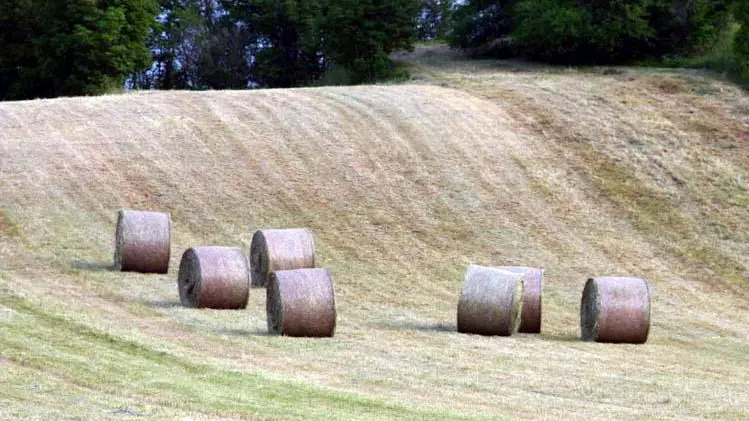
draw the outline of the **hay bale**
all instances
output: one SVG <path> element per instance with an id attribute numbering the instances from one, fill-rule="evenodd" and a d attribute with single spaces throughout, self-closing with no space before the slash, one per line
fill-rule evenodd
<path id="1" fill-rule="evenodd" d="M 223 309 L 241 309 L 246 307 L 249 293 L 250 270 L 247 258 L 240 248 L 207 246 L 190 248 L 183 255 L 180 265 L 178 279 L 178 287 L 181 302 L 185 307 Z"/>
<path id="2" fill-rule="evenodd" d="M 269 332 L 288 336 L 307 337 L 333 337 L 335 330 L 336 322 L 335 294 L 331 272 L 327 269 L 298 269 L 272 272 L 266 286 L 267 300 L 266 306 L 268 328 Z"/>
<path id="3" fill-rule="evenodd" d="M 299 229 L 269 229 L 256 231 L 253 237 L 250 248 L 251 278 L 253 287 L 265 287 L 271 272 L 283 270 L 289 270 L 315 267 L 315 253 L 314 240 L 310 230 L 298 228 Z"/>
<path id="4" fill-rule="evenodd" d="M 500 269 L 515 273 L 521 273 L 524 275 L 523 282 L 523 301 L 520 325 L 518 331 L 522 333 L 541 333 L 542 305 L 542 298 L 544 270 L 540 268 L 508 266 L 497 267 Z"/>
<path id="5" fill-rule="evenodd" d="M 170 259 L 170 239 L 171 221 L 169 213 L 126 210 L 119 210 L 116 234 L 116 240 L 114 256 L 114 270 L 131 271 L 145 273 L 167 273 Z"/>
<path id="6" fill-rule="evenodd" d="M 509 272 L 495 268 L 470 265 L 466 271 L 458 305 L 457 318 L 458 332 L 486 335 L 497 335 L 508 336 L 515 332 L 518 326 L 522 307 L 523 274 Z"/>
<path id="7" fill-rule="evenodd" d="M 619 343 L 646 343 L 650 327 L 650 293 L 648 283 L 645 279 L 625 277 L 599 277 L 589 279 L 584 288 L 581 304 L 581 332 L 582 340 L 589 341 Z"/>

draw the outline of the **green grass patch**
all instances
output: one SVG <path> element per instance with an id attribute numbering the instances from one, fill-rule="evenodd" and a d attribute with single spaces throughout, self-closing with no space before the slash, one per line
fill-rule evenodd
<path id="1" fill-rule="evenodd" d="M 471 419 L 455 414 L 412 408 L 397 404 L 384 402 L 334 390 L 327 390 L 299 382 L 278 380 L 258 373 L 246 373 L 183 360 L 170 353 L 151 348 L 143 344 L 83 325 L 42 310 L 18 297 L 2 296 L 0 304 L 15 313 L 11 320 L 0 320 L 0 348 L 3 358 L 14 364 L 39 371 L 77 386 L 108 394 L 133 397 L 151 405 L 165 405 L 187 411 L 227 416 L 242 415 L 258 415 L 291 419 L 388 419 L 399 420 L 422 419 Z M 19 394 L 20 387 L 11 388 L 5 387 L 0 392 L 0 398 L 33 402 L 35 393 Z"/>

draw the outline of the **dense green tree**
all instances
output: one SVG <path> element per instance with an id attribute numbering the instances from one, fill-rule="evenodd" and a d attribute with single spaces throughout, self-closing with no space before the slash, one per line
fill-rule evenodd
<path id="1" fill-rule="evenodd" d="M 74 0 L 23 0 L 0 4 L 0 93 L 0 99 L 17 99 L 71 95 L 97 94 L 122 85 L 127 75 L 148 66 L 150 62 L 150 55 L 144 40 L 157 12 L 156 3 L 150 0 L 110 0 L 106 1 Z"/>
<path id="2" fill-rule="evenodd" d="M 552 61 L 575 62 L 614 62 L 642 56 L 648 48 L 650 42 L 655 35 L 655 30 L 649 26 L 647 7 L 650 0 L 611 1 L 601 0 L 587 0 L 583 7 L 575 0 L 519 0 L 515 8 L 513 37 L 523 46 L 524 52 L 529 56 Z"/>
<path id="3" fill-rule="evenodd" d="M 417 19 L 420 8 L 420 0 L 332 0 L 326 9 L 323 21 L 323 30 L 322 37 L 324 41 L 325 56 L 332 64 L 344 68 L 348 73 L 353 83 L 364 83 L 387 77 L 392 72 L 388 56 L 394 51 L 412 49 L 417 37 Z"/>
<path id="4" fill-rule="evenodd" d="M 729 18 L 729 7 L 731 0 L 652 0 L 647 10 L 649 23 L 655 32 L 651 45 L 651 56 L 661 56 L 665 54 L 688 56 L 702 53 L 711 48 L 717 41 L 728 24 Z"/>
<path id="5" fill-rule="evenodd" d="M 547 60 L 570 60 L 585 50 L 591 29 L 591 19 L 589 11 L 578 7 L 572 2 L 553 0 L 520 0 L 515 8 L 512 35 L 518 43 L 522 44 L 524 53 L 532 57 Z"/>
<path id="6" fill-rule="evenodd" d="M 489 45 L 508 36 L 512 29 L 512 16 L 515 0 L 470 0 L 464 2 L 451 14 L 449 34 L 447 38 L 450 46 L 473 50 Z"/>
<path id="7" fill-rule="evenodd" d="M 727 22 L 727 0 L 523 0 L 511 1 L 496 0 L 492 1 L 470 1 L 454 12 L 454 25 L 451 45 L 483 52 L 479 47 L 498 40 L 509 41 L 513 52 L 544 60 L 568 63 L 616 63 L 651 57 L 659 58 L 665 55 L 692 54 L 709 49 L 718 39 Z"/>
<path id="8" fill-rule="evenodd" d="M 33 53 L 33 33 L 30 29 L 34 23 L 33 5 L 31 0 L 19 0 L 15 2 L 0 1 L 0 99 L 15 99 L 24 98 L 23 93 L 31 88 L 33 84 L 30 75 L 38 67 L 37 58 Z"/>
<path id="9" fill-rule="evenodd" d="M 235 24 L 246 26 L 251 34 L 252 65 L 250 81 L 255 85 L 265 87 L 289 87 L 309 84 L 321 76 L 325 69 L 325 61 L 320 33 L 321 18 L 324 4 L 322 0 L 225 0 L 223 3 Z"/>
<path id="10" fill-rule="evenodd" d="M 742 1 L 736 3 L 735 14 L 736 19 L 741 25 L 741 27 L 736 35 L 734 46 L 735 52 L 740 74 L 745 80 L 749 80 L 749 3 Z"/>

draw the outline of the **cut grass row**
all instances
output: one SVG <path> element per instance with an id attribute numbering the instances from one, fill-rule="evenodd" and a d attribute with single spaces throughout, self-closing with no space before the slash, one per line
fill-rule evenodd
<path id="1" fill-rule="evenodd" d="M 2 296 L 0 302 L 13 323 L 0 322 L 0 347 L 3 351 L 3 384 L 30 384 L 27 388 L 3 387 L 0 396 L 6 405 L 13 402 L 29 411 L 14 414 L 21 417 L 33 416 L 35 408 L 31 404 L 39 399 L 40 393 L 62 396 L 61 390 L 35 388 L 33 379 L 27 377 L 29 370 L 63 380 L 65 384 L 89 390 L 93 394 L 128 396 L 138 402 L 138 407 L 151 408 L 164 407 L 180 411 L 226 416 L 256 416 L 262 412 L 262 419 L 383 419 L 401 420 L 422 419 L 480 419 L 457 414 L 387 403 L 338 391 L 318 388 L 298 382 L 280 380 L 256 373 L 246 373 L 183 360 L 169 353 L 157 350 L 140 343 L 104 332 L 43 310 L 18 297 Z"/>

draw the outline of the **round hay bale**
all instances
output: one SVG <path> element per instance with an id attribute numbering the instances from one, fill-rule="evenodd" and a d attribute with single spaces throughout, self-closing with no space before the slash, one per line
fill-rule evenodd
<path id="1" fill-rule="evenodd" d="M 497 335 L 508 336 L 516 331 L 520 320 L 522 305 L 523 274 L 509 272 L 495 268 L 470 265 L 466 271 L 458 305 L 457 318 L 457 327 L 459 332 L 486 335 Z"/>
<path id="2" fill-rule="evenodd" d="M 114 270 L 131 271 L 145 273 L 167 273 L 170 259 L 170 240 L 171 220 L 169 213 L 126 210 L 120 210 L 118 216 L 114 257 Z"/>
<path id="3" fill-rule="evenodd" d="M 250 271 L 247 258 L 240 248 L 207 246 L 190 248 L 183 255 L 180 265 L 178 279 L 178 286 L 181 303 L 187 307 L 221 309 L 241 309 L 246 307 L 249 293 Z"/>
<path id="4" fill-rule="evenodd" d="M 269 332 L 283 335 L 299 337 L 332 337 L 335 331 L 336 321 L 335 295 L 332 276 L 328 269 L 297 269 L 272 272 L 266 286 L 267 300 L 267 320 Z"/>
<path id="5" fill-rule="evenodd" d="M 520 325 L 518 331 L 522 333 L 541 333 L 542 305 L 542 298 L 544 270 L 540 268 L 508 266 L 497 267 L 500 269 L 515 273 L 521 273 L 524 275 L 523 284 L 523 301 Z"/>
<path id="6" fill-rule="evenodd" d="M 310 230 L 302 228 L 294 229 L 269 229 L 256 231 L 253 237 L 250 249 L 251 277 L 252 287 L 265 287 L 271 272 L 283 270 L 289 270 L 315 267 L 315 253 L 314 240 Z"/>
<path id="7" fill-rule="evenodd" d="M 589 341 L 619 343 L 646 343 L 650 327 L 650 294 L 648 282 L 642 278 L 620 277 L 599 277 L 588 279 L 584 288 L 581 304 L 581 332 L 582 340 Z"/>

